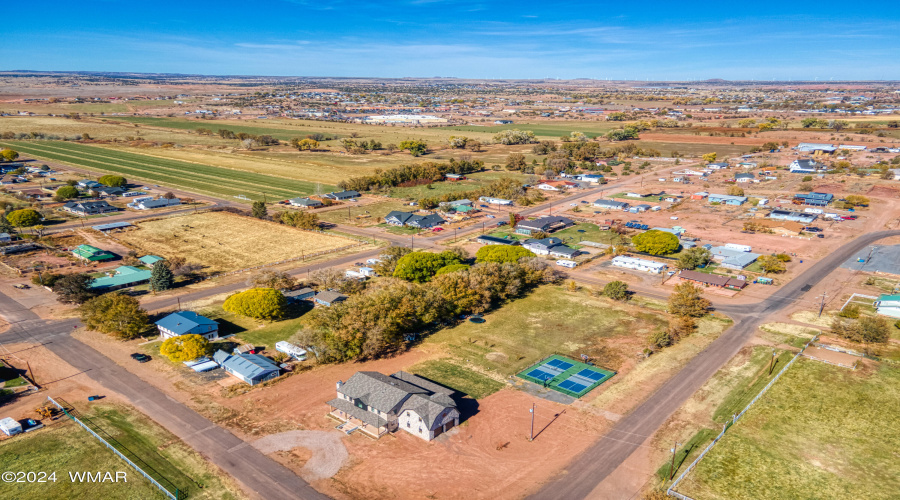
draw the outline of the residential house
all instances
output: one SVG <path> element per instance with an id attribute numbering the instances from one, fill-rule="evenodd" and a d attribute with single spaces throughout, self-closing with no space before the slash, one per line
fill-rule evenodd
<path id="1" fill-rule="evenodd" d="M 599 174 L 583 174 L 574 176 L 576 179 L 581 181 L 596 184 L 602 183 L 604 179 L 604 176 Z"/>
<path id="2" fill-rule="evenodd" d="M 528 239 L 522 242 L 522 246 L 538 255 L 548 255 L 565 258 L 572 258 L 580 253 L 576 250 L 571 248 L 566 245 L 558 238 L 549 237 L 540 240 L 534 239 Z"/>
<path id="3" fill-rule="evenodd" d="M 593 206 L 609 210 L 620 210 L 625 211 L 630 207 L 629 203 L 612 200 L 597 199 L 593 202 Z"/>
<path id="4" fill-rule="evenodd" d="M 504 245 L 511 246 L 518 245 L 521 243 L 519 241 L 512 238 L 508 239 L 487 235 L 481 235 L 475 241 L 484 245 Z"/>
<path id="5" fill-rule="evenodd" d="M 317 293 L 311 288 L 306 287 L 300 289 L 283 292 L 284 297 L 290 302 L 297 302 L 313 298 Z"/>
<path id="6" fill-rule="evenodd" d="M 219 350 L 213 355 L 213 360 L 221 366 L 225 371 L 252 386 L 274 379 L 280 375 L 280 368 L 273 362 L 264 356 L 257 354 L 242 353 L 236 354 L 229 354 L 223 350 Z"/>
<path id="7" fill-rule="evenodd" d="M 566 228 L 574 225 L 574 221 L 566 217 L 558 216 L 546 216 L 530 221 L 520 221 L 516 226 L 515 233 L 529 235 L 539 231 L 547 233 Z"/>
<path id="8" fill-rule="evenodd" d="M 346 190 L 339 192 L 334 192 L 323 195 L 323 197 L 331 199 L 336 201 L 347 200 L 357 198 L 361 196 L 361 194 L 354 190 Z"/>
<path id="9" fill-rule="evenodd" d="M 748 198 L 744 196 L 737 196 L 718 194 L 712 194 L 712 193 L 708 195 L 708 201 L 711 203 L 717 203 L 729 205 L 742 205 L 747 202 Z"/>
<path id="10" fill-rule="evenodd" d="M 740 270 L 745 268 L 757 260 L 761 255 L 723 246 L 709 248 L 713 259 L 720 263 L 721 267 L 731 269 Z"/>
<path id="11" fill-rule="evenodd" d="M 65 204 L 62 208 L 66 211 L 81 216 L 86 216 L 118 211 L 119 209 L 111 205 L 105 201 L 87 201 L 83 202 L 71 201 Z"/>
<path id="12" fill-rule="evenodd" d="M 466 180 L 466 176 L 462 174 L 447 173 L 449 174 L 445 174 L 445 179 L 448 181 L 459 181 Z"/>
<path id="13" fill-rule="evenodd" d="M 103 185 L 96 181 L 85 179 L 78 182 L 77 186 L 83 189 L 90 189 L 102 187 Z"/>
<path id="14" fill-rule="evenodd" d="M 676 176 L 704 176 L 708 175 L 708 171 L 701 171 L 689 169 L 684 169 L 672 172 Z"/>
<path id="15" fill-rule="evenodd" d="M 319 293 L 315 295 L 314 300 L 317 304 L 329 307 L 337 303 L 342 302 L 348 298 L 348 296 L 334 291 L 326 290 Z"/>
<path id="16" fill-rule="evenodd" d="M 218 324 L 213 320 L 192 311 L 179 311 L 168 315 L 155 323 L 163 339 L 167 339 L 176 336 L 192 334 L 200 335 L 208 340 L 215 340 L 219 338 L 218 331 Z"/>
<path id="17" fill-rule="evenodd" d="M 557 180 L 547 180 L 549 181 L 544 181 L 534 187 L 537 189 L 548 191 L 560 191 L 566 189 L 573 189 L 581 186 L 577 183 L 569 181 Z"/>
<path id="18" fill-rule="evenodd" d="M 473 207 L 474 203 L 470 200 L 466 199 L 457 200 L 446 202 L 440 202 L 439 205 L 441 207 L 460 207 L 464 206 Z"/>
<path id="19" fill-rule="evenodd" d="M 103 291 L 109 291 L 139 285 L 150 281 L 151 270 L 143 270 L 130 266 L 122 266 L 116 268 L 113 275 L 94 279 L 90 286 L 91 289 Z"/>
<path id="20" fill-rule="evenodd" d="M 479 198 L 479 201 L 489 204 L 500 205 L 512 205 L 514 201 L 510 200 L 484 196 Z"/>
<path id="21" fill-rule="evenodd" d="M 818 216 L 817 214 L 797 212 L 785 210 L 771 210 L 766 217 L 770 219 L 790 221 L 798 222 L 802 224 L 809 224 L 815 221 Z"/>
<path id="22" fill-rule="evenodd" d="M 789 167 L 790 173 L 795 173 L 814 174 L 826 171 L 826 168 L 823 164 L 811 159 L 798 159 L 792 161 Z"/>
<path id="23" fill-rule="evenodd" d="M 882 294 L 874 303 L 877 314 L 883 315 L 895 318 L 900 318 L 900 295 L 894 295 Z"/>
<path id="24" fill-rule="evenodd" d="M 810 192 L 806 194 L 800 193 L 794 195 L 793 202 L 794 204 L 815 206 L 826 206 L 833 201 L 834 195 L 829 193 Z"/>
<path id="25" fill-rule="evenodd" d="M 331 408 L 329 415 L 341 421 L 354 425 L 356 429 L 376 438 L 401 429 L 425 440 L 430 441 L 459 424 L 460 412 L 451 396 L 454 391 L 414 375 L 402 371 L 389 376 L 376 372 L 356 372 L 347 382 L 337 381 L 337 397 L 327 403 Z"/>
<path id="26" fill-rule="evenodd" d="M 385 218 L 385 223 L 396 226 L 408 226 L 423 229 L 425 229 L 437 226 L 448 222 L 437 214 L 430 214 L 423 216 L 409 212 L 391 211 Z"/>
<path id="27" fill-rule="evenodd" d="M 324 205 L 321 201 L 312 199 L 307 197 L 305 198 L 301 197 L 297 197 L 289 200 L 290 205 L 305 208 L 315 208 L 320 207 Z"/>
<path id="28" fill-rule="evenodd" d="M 139 258 L 138 260 L 143 264 L 151 269 L 153 268 L 155 264 L 161 261 L 166 260 L 161 257 L 153 255 L 146 255 Z"/>
<path id="29" fill-rule="evenodd" d="M 651 209 L 651 205 L 647 204 L 639 204 L 629 208 L 628 211 L 630 213 L 641 213 Z"/>
<path id="30" fill-rule="evenodd" d="M 742 290 L 747 284 L 744 279 L 733 278 L 690 270 L 682 270 L 678 276 L 680 279 L 704 285 L 735 290 Z"/>
<path id="31" fill-rule="evenodd" d="M 611 260 L 611 265 L 618 267 L 658 274 L 664 272 L 667 267 L 666 264 L 645 259 L 625 256 L 617 256 Z"/>
<path id="32" fill-rule="evenodd" d="M 120 196 L 124 194 L 127 190 L 120 187 L 114 187 L 102 186 L 100 187 L 91 188 L 90 190 L 95 196 L 100 197 L 105 197 Z"/>
<path id="33" fill-rule="evenodd" d="M 114 259 L 115 255 L 112 253 L 87 244 L 83 244 L 78 246 L 71 251 L 74 256 L 83 260 L 94 262 Z"/>
<path id="34" fill-rule="evenodd" d="M 706 165 L 706 168 L 713 170 L 718 170 L 727 169 L 731 166 L 727 163 L 721 162 L 723 163 L 710 163 Z"/>
<path id="35" fill-rule="evenodd" d="M 832 144 L 810 143 L 800 143 L 796 148 L 799 152 L 822 153 L 833 153 L 838 149 Z"/>
<path id="36" fill-rule="evenodd" d="M 147 210 L 171 206 L 181 205 L 181 200 L 178 198 L 169 199 L 161 197 L 155 200 L 149 197 L 145 198 L 136 199 L 127 206 L 139 210 Z"/>
<path id="37" fill-rule="evenodd" d="M 736 183 L 747 183 L 755 181 L 755 174 L 748 172 L 744 173 L 739 173 L 735 174 L 734 178 Z"/>

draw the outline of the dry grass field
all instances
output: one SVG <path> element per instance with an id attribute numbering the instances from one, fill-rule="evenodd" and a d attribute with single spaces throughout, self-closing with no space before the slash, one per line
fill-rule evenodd
<path id="1" fill-rule="evenodd" d="M 286 226 L 223 212 L 206 212 L 197 214 L 140 222 L 138 230 L 122 233 L 119 238 L 142 253 L 158 255 L 165 257 L 180 256 L 189 261 L 207 266 L 207 272 L 222 272 L 265 264 L 326 250 L 331 250 L 355 244 L 354 240 L 336 236 L 304 231 Z"/>

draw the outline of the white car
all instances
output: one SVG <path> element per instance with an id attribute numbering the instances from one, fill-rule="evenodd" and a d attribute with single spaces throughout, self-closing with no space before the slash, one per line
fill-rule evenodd
<path id="1" fill-rule="evenodd" d="M 366 264 L 374 265 L 379 263 L 382 262 L 380 259 L 375 258 L 371 258 L 366 260 Z"/>
<path id="2" fill-rule="evenodd" d="M 570 203 L 570 206 L 578 206 L 578 203 Z"/>
<path id="3" fill-rule="evenodd" d="M 497 218 L 493 215 L 486 215 L 486 218 L 490 218 L 492 219 Z"/>
<path id="4" fill-rule="evenodd" d="M 673 220 L 677 220 L 680 218 L 676 216 L 671 216 L 670 219 Z"/>
<path id="5" fill-rule="evenodd" d="M 577 263 L 573 261 L 569 260 L 557 260 L 556 264 L 562 267 L 571 268 L 575 268 L 577 265 Z"/>

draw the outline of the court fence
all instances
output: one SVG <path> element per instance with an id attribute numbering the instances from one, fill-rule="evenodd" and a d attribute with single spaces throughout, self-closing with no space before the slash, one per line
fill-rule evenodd
<path id="1" fill-rule="evenodd" d="M 55 400 L 49 396 L 46 398 L 68 417 L 90 433 L 94 437 L 111 450 L 154 485 L 167 497 L 172 500 L 183 500 L 188 497 L 187 492 L 177 487 L 149 465 L 98 426 L 82 415 L 70 404 L 60 398 Z M 106 437 L 100 437 L 102 433 Z M 126 452 L 130 457 L 126 456 Z"/>
<path id="2" fill-rule="evenodd" d="M 817 340 L 818 336 L 814 336 L 773 378 L 751 401 L 739 414 L 734 415 L 731 421 L 724 424 L 723 429 L 689 466 L 675 479 L 666 491 L 666 495 L 678 498 L 681 500 L 694 500 L 689 497 L 674 490 L 681 482 L 696 466 L 726 433 L 728 429 L 736 423 L 774 384 L 794 363 L 800 357 L 801 357 L 806 349 Z"/>

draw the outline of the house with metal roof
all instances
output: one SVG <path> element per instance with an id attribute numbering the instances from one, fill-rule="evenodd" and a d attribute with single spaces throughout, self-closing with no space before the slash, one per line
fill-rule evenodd
<path id="1" fill-rule="evenodd" d="M 689 270 L 682 270 L 678 276 L 681 280 L 689 281 L 703 285 L 721 288 L 726 288 L 734 290 L 740 290 L 746 287 L 746 281 L 741 279 Z"/>
<path id="2" fill-rule="evenodd" d="M 717 203 L 729 205 L 742 205 L 747 202 L 748 198 L 744 196 L 738 196 L 719 194 L 714 194 L 710 193 L 707 198 L 710 203 Z"/>
<path id="3" fill-rule="evenodd" d="M 882 294 L 874 303 L 877 314 L 883 315 L 895 318 L 900 318 L 900 295 L 894 295 Z"/>
<path id="4" fill-rule="evenodd" d="M 103 232 L 112 230 L 116 229 L 120 229 L 133 226 L 133 224 L 129 222 L 116 222 L 91 226 L 95 230 Z"/>
<path id="5" fill-rule="evenodd" d="M 546 216 L 530 221 L 520 221 L 516 226 L 515 233 L 529 235 L 535 232 L 550 232 L 569 227 L 574 225 L 574 221 L 566 217 L 558 216 Z"/>
<path id="6" fill-rule="evenodd" d="M 629 203 L 614 200 L 610 200 L 598 199 L 593 202 L 593 206 L 599 208 L 610 210 L 620 210 L 625 211 L 630 207 Z"/>
<path id="7" fill-rule="evenodd" d="M 169 338 L 182 335 L 194 334 L 202 336 L 208 340 L 214 340 L 218 338 L 218 324 L 213 320 L 192 311 L 178 311 L 163 318 L 155 323 L 163 339 Z"/>
<path id="8" fill-rule="evenodd" d="M 626 256 L 617 256 L 611 260 L 611 265 L 618 267 L 635 270 L 659 274 L 663 272 L 667 268 L 666 264 L 650 260 Z"/>
<path id="9" fill-rule="evenodd" d="M 83 244 L 76 247 L 71 251 L 74 256 L 83 260 L 94 262 L 114 259 L 115 255 L 112 253 L 87 244 Z"/>
<path id="10" fill-rule="evenodd" d="M 475 241 L 484 245 L 504 245 L 511 246 L 518 245 L 521 243 L 519 241 L 511 238 L 507 239 L 488 235 L 481 235 Z"/>
<path id="11" fill-rule="evenodd" d="M 793 160 L 789 166 L 789 171 L 792 173 L 803 173 L 812 174 L 824 172 L 826 169 L 825 165 L 814 160 L 810 159 L 796 159 L 798 160 Z"/>
<path id="12" fill-rule="evenodd" d="M 297 302 L 313 298 L 317 294 L 312 288 L 306 287 L 300 289 L 283 292 L 284 297 L 290 302 Z"/>
<path id="13" fill-rule="evenodd" d="M 460 413 L 452 396 L 454 391 L 418 376 L 401 371 L 389 376 L 376 372 L 365 371 L 356 373 L 345 382 L 337 381 L 337 397 L 327 403 L 331 408 L 330 416 L 346 424 L 341 428 L 346 432 L 360 431 L 374 438 L 402 429 L 426 441 L 430 441 L 459 424 Z"/>
<path id="14" fill-rule="evenodd" d="M 273 362 L 262 355 L 245 353 L 235 354 L 229 354 L 223 350 L 219 350 L 213 355 L 213 360 L 221 366 L 225 371 L 252 386 L 261 383 L 274 379 L 280 375 L 280 368 Z"/>
<path id="15" fill-rule="evenodd" d="M 337 201 L 351 199 L 360 197 L 362 195 L 360 193 L 354 190 L 346 190 L 339 192 L 333 192 L 323 195 L 324 198 L 328 198 Z"/>
<path id="16" fill-rule="evenodd" d="M 810 192 L 808 193 L 798 193 L 794 195 L 793 202 L 797 204 L 816 206 L 826 206 L 833 201 L 834 195 L 829 193 Z"/>
<path id="17" fill-rule="evenodd" d="M 482 196 L 478 200 L 484 203 L 500 205 L 513 205 L 513 200 L 504 199 L 493 197 Z"/>
<path id="18" fill-rule="evenodd" d="M 178 198 L 173 198 L 169 199 L 161 197 L 155 200 L 149 197 L 145 198 L 135 199 L 132 203 L 128 204 L 128 207 L 138 210 L 147 210 L 171 206 L 181 205 L 181 200 Z"/>
<path id="19" fill-rule="evenodd" d="M 723 246 L 717 246 L 709 249 L 713 259 L 721 264 L 719 266 L 730 269 L 740 270 L 745 268 L 757 260 L 761 255 Z"/>
<path id="20" fill-rule="evenodd" d="M 316 303 L 324 306 L 329 307 L 334 304 L 341 302 L 349 298 L 348 296 L 334 291 L 326 290 L 319 293 L 315 295 L 314 300 Z"/>
<path id="21" fill-rule="evenodd" d="M 321 201 L 312 199 L 307 197 L 298 197 L 289 200 L 290 205 L 305 208 L 316 208 L 324 205 Z"/>
<path id="22" fill-rule="evenodd" d="M 834 153 L 837 149 L 833 144 L 811 143 L 801 143 L 795 148 L 801 152 L 811 152 Z"/>
<path id="23" fill-rule="evenodd" d="M 83 179 L 85 180 L 78 181 L 77 186 L 83 189 L 89 189 L 102 187 L 103 185 L 96 181 L 91 180 L 87 179 Z"/>
<path id="24" fill-rule="evenodd" d="M 771 210 L 766 217 L 770 219 L 790 221 L 798 222 L 804 224 L 809 224 L 813 222 L 818 218 L 817 214 L 776 209 L 777 210 Z"/>
<path id="25" fill-rule="evenodd" d="M 102 291 L 109 291 L 134 286 L 148 282 L 151 275 L 151 270 L 144 270 L 131 266 L 123 266 L 116 268 L 113 275 L 94 279 L 89 288 Z"/>
<path id="26" fill-rule="evenodd" d="M 542 239 L 528 239 L 522 242 L 522 246 L 538 255 L 548 255 L 565 258 L 571 258 L 579 254 L 578 250 L 571 248 L 566 245 L 558 238 L 549 237 Z"/>
<path id="27" fill-rule="evenodd" d="M 736 183 L 744 183 L 753 182 L 755 179 L 755 174 L 748 172 L 743 173 L 739 173 L 735 174 L 734 178 Z"/>
<path id="28" fill-rule="evenodd" d="M 165 260 L 161 257 L 153 255 L 147 255 L 139 258 L 138 260 L 148 267 L 152 269 L 154 265 L 158 262 Z"/>
<path id="29" fill-rule="evenodd" d="M 110 212 L 118 211 L 119 209 L 111 205 L 106 201 L 100 200 L 102 201 L 88 201 L 80 202 L 72 201 L 68 202 L 63 205 L 63 210 L 76 215 L 82 216 L 95 215 Z"/>

